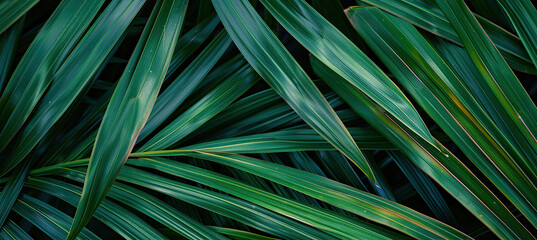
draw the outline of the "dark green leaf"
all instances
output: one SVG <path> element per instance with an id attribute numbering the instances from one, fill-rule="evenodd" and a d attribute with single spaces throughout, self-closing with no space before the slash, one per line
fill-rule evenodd
<path id="1" fill-rule="evenodd" d="M 307 75 L 255 11 L 247 0 L 231 0 L 226 2 L 222 1 L 212 1 L 215 8 L 228 32 L 236 45 L 250 64 L 259 74 L 301 117 L 308 124 L 360 167 L 363 172 L 374 182 L 374 177 L 366 160 L 352 139 L 345 127 Z"/>
<path id="2" fill-rule="evenodd" d="M 5 0 L 0 3 L 0 35 L 8 28 L 13 24 L 24 14 L 37 3 L 40 1 L 38 0 Z"/>
<path id="3" fill-rule="evenodd" d="M 88 169 L 88 174 L 74 220 L 72 228 L 67 239 L 74 239 L 91 218 L 97 208 L 108 192 L 120 169 L 135 144 L 138 135 L 148 118 L 169 65 L 182 24 L 188 3 L 186 0 L 179 0 L 175 1 L 165 1 L 156 5 L 133 55 L 113 94 L 103 119 L 95 144 Z"/>

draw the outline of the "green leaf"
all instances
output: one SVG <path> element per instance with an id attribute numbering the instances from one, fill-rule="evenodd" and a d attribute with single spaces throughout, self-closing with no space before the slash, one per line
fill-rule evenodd
<path id="1" fill-rule="evenodd" d="M 71 53 L 54 77 L 54 80 L 36 108 L 26 125 L 19 133 L 10 147 L 10 155 L 0 167 L 0 175 L 4 174 L 10 169 L 23 159 L 60 118 L 81 92 L 96 72 L 125 31 L 142 6 L 145 0 L 132 0 L 128 1 L 114 0 L 108 6 L 102 13 Z"/>
<path id="2" fill-rule="evenodd" d="M 187 137 L 183 142 L 187 142 L 191 138 L 200 138 L 205 141 L 232 137 L 270 131 L 276 129 L 286 128 L 291 126 L 298 127 L 296 124 L 302 123 L 300 116 L 297 115 L 292 108 L 281 99 L 278 94 L 271 89 L 267 89 L 243 98 L 233 103 L 224 111 L 208 122 L 200 129 Z M 332 92 L 324 95 L 333 109 L 343 105 L 343 101 Z M 341 120 L 341 111 L 336 111 Z"/>
<path id="3" fill-rule="evenodd" d="M 241 222 L 260 230 L 279 237 L 289 239 L 335 239 L 335 238 L 321 231 L 278 214 L 259 206 L 243 200 L 209 190 L 196 187 L 127 166 L 125 166 L 119 174 L 117 179 L 138 185 L 145 188 L 154 190 L 170 196 Z M 31 176 L 38 176 L 52 174 L 63 176 L 78 181 L 83 181 L 84 172 L 77 171 L 69 168 L 87 166 L 88 160 L 86 159 L 35 170 L 31 172 Z M 78 176 L 82 173 L 82 177 Z"/>
<path id="4" fill-rule="evenodd" d="M 216 140 L 192 145 L 172 150 L 165 150 L 143 151 L 131 154 L 132 157 L 167 156 L 175 156 L 190 151 L 199 151 L 229 153 L 273 153 L 284 152 L 307 151 L 315 151 L 336 150 L 333 146 L 312 129 L 293 129 L 289 130 L 282 130 L 273 132 L 250 135 L 232 138 Z M 362 150 L 376 150 L 380 149 L 387 150 L 392 150 L 396 148 L 376 131 L 370 128 L 349 128 L 348 130 Z"/>
<path id="5" fill-rule="evenodd" d="M 218 232 L 227 236 L 231 238 L 231 239 L 240 240 L 277 240 L 276 238 L 272 238 L 249 232 L 235 229 L 220 227 L 211 227 L 214 231 Z"/>
<path id="6" fill-rule="evenodd" d="M 160 176 L 143 172 L 126 166 L 124 170 L 120 174 L 118 178 L 122 180 L 134 183 L 163 193 L 198 206 L 207 209 L 236 220 L 265 232 L 284 238 L 295 239 L 337 239 L 326 233 L 317 229 L 285 217 L 252 203 L 226 195 L 203 189 L 194 187 L 167 179 Z"/>
<path id="7" fill-rule="evenodd" d="M 176 119 L 167 125 L 163 130 L 159 132 L 144 145 L 138 151 L 146 151 L 158 149 L 165 149 L 171 146 L 199 127 L 219 112 L 253 86 L 259 78 L 250 67 L 246 66 L 233 74 L 227 79 L 199 101 L 187 110 Z"/>
<path id="8" fill-rule="evenodd" d="M 364 191 L 368 191 L 362 179 L 355 171 L 352 167 L 340 153 L 332 151 L 325 152 L 317 152 L 318 157 L 322 159 L 326 159 L 329 161 L 321 161 L 320 164 L 328 178 L 333 179 L 339 182 L 346 184 L 350 186 Z"/>
<path id="9" fill-rule="evenodd" d="M 38 0 L 7 0 L 0 2 L 0 35 L 13 24 L 27 12 L 27 11 L 40 1 Z"/>
<path id="10" fill-rule="evenodd" d="M 461 38 L 471 58 L 484 80 L 492 90 L 494 92 L 494 96 L 502 101 L 502 107 L 508 112 L 510 119 L 515 123 L 520 135 L 525 137 L 525 142 L 531 146 L 530 151 L 537 152 L 537 142 L 535 137 L 537 133 L 537 123 L 533 120 L 537 118 L 537 108 L 517 78 L 471 13 L 463 1 L 458 0 L 454 1 L 442 1 L 438 0 L 437 3 Z M 520 210 L 533 224 L 537 224 L 537 217 L 534 212 L 535 208 L 525 207 L 515 204 Z M 533 169 L 536 163 L 536 159 L 528 159 L 529 163 L 525 161 L 526 169 Z M 525 200 L 533 202 L 535 207 L 535 200 Z M 533 184 L 537 184 L 535 178 Z"/>
<path id="11" fill-rule="evenodd" d="M 389 154 L 393 160 L 408 179 L 417 192 L 422 198 L 438 219 L 453 226 L 457 227 L 458 225 L 452 212 L 449 206 L 445 200 L 441 195 L 439 191 L 430 178 L 426 175 L 418 168 L 405 156 L 399 152 L 394 151 L 390 151 Z"/>
<path id="12" fill-rule="evenodd" d="M 203 225 L 191 219 L 183 213 L 163 202 L 157 198 L 127 185 L 119 183 L 115 183 L 114 186 L 110 192 L 110 197 L 122 202 L 152 218 L 185 237 L 191 239 L 228 239 L 224 237 Z"/>
<path id="13" fill-rule="evenodd" d="M 522 168 L 530 179 L 533 179 L 533 183 L 537 177 L 537 166 L 534 160 L 537 156 L 533 150 L 531 144 L 518 130 L 516 126 L 517 119 L 510 118 L 509 109 L 503 106 L 505 99 L 495 97 L 495 90 L 490 88 L 477 69 L 474 65 L 468 53 L 462 48 L 446 41 L 438 38 L 429 39 L 434 45 L 443 58 L 458 75 L 461 83 L 465 85 L 475 98 L 486 110 L 496 125 L 500 130 L 503 136 L 499 134 L 493 134 L 498 142 L 508 138 L 508 142 L 503 141 L 502 146 L 507 149 L 516 148 L 518 152 L 522 157 L 514 160 L 519 161 L 518 167 Z M 476 113 L 475 117 L 486 117 Z"/>
<path id="14" fill-rule="evenodd" d="M 32 162 L 28 161 L 23 165 L 19 166 L 12 174 L 9 178 L 9 182 L 4 186 L 0 195 L 0 226 L 3 226 L 6 219 L 7 219 L 8 215 L 16 201 L 23 187 Z"/>
<path id="15" fill-rule="evenodd" d="M 338 238 L 354 238 L 377 239 L 384 239 L 395 238 L 400 239 L 404 237 L 394 232 L 388 231 L 363 221 L 334 213 L 334 212 L 302 204 L 297 202 L 250 186 L 223 175 L 174 161 L 163 159 L 130 159 L 127 164 L 143 167 L 147 167 L 201 183 L 210 187 L 215 188 L 244 199 L 258 205 L 321 229 Z M 141 175 L 131 172 L 131 176 L 137 178 Z M 191 156 L 199 157 L 199 155 L 193 154 Z"/>
<path id="16" fill-rule="evenodd" d="M 321 14 L 325 18 L 329 21 L 348 38 L 358 46 L 358 47 L 363 49 L 364 43 L 357 34 L 352 27 L 346 17 L 344 11 L 343 7 L 340 1 L 322 0 L 313 0 L 311 5 L 315 8 L 315 10 Z"/>
<path id="17" fill-rule="evenodd" d="M 179 0 L 177 1 L 165 1 L 156 5 L 133 55 L 127 67 L 118 84 L 106 111 L 93 150 L 83 191 L 75 216 L 72 228 L 67 239 L 74 239 L 91 218 L 97 208 L 108 192 L 120 169 L 132 149 L 138 135 L 148 118 L 169 65 L 187 7 L 187 1 Z"/>
<path id="18" fill-rule="evenodd" d="M 222 237 L 214 232 L 210 229 L 190 219 L 182 213 L 156 198 L 142 191 L 135 189 L 124 184 L 114 183 L 114 187 L 111 190 L 108 197 L 128 206 L 156 220 L 180 234 L 187 236 L 193 239 L 222 239 Z M 105 200 L 95 213 L 95 217 L 116 231 L 125 238 L 132 239 L 146 239 L 165 238 L 148 224 L 125 209 L 109 200 Z M 55 179 L 45 178 L 36 178 L 29 181 L 28 186 L 51 194 L 60 198 L 75 206 L 78 202 L 80 193 L 82 189 Z M 69 177 L 81 182 L 84 182 L 84 174 L 76 172 L 71 172 Z"/>
<path id="19" fill-rule="evenodd" d="M 531 1 L 525 0 L 510 1 L 502 0 L 498 1 L 507 14 L 510 20 L 516 31 L 520 37 L 528 54 L 533 62 L 533 63 L 537 68 L 537 39 L 534 37 L 537 36 L 537 10 L 533 5 Z"/>
<path id="20" fill-rule="evenodd" d="M 109 227 L 118 234 L 126 239 L 130 239 L 134 240 L 139 239 L 164 239 L 166 238 L 150 225 L 143 220 L 119 205 L 109 200 L 105 199 L 99 208 L 95 211 L 95 218 Z M 25 186 L 44 192 L 60 199 L 72 206 L 76 207 L 79 201 L 82 190 L 82 188 L 56 179 L 40 177 L 27 179 L 28 180 Z M 72 177 L 78 174 L 70 172 Z M 79 181 L 84 181 L 83 176 Z M 84 163 L 87 165 L 87 161 Z"/>
<path id="21" fill-rule="evenodd" d="M 387 77 L 385 73 L 339 31 L 305 2 L 301 0 L 269 1 L 261 1 L 282 25 L 303 45 L 318 59 L 347 81 L 412 129 L 432 142 L 432 136 L 411 103 L 396 85 Z"/>
<path id="22" fill-rule="evenodd" d="M 510 31 L 513 29 L 511 24 L 507 15 L 503 10 L 500 4 L 495 0 L 469 0 L 468 3 L 472 6 L 476 13 L 491 21 L 505 29 Z"/>
<path id="23" fill-rule="evenodd" d="M 312 64 L 317 74 L 349 104 L 351 108 L 402 151 L 412 162 L 439 184 L 457 200 L 496 234 L 506 239 L 517 238 L 534 238 L 531 234 L 484 184 L 456 157 L 437 141 L 434 145 L 392 117 L 382 108 L 374 103 L 362 93 L 349 83 L 334 78 L 340 77 L 316 59 L 312 58 Z"/>
<path id="24" fill-rule="evenodd" d="M 0 94 L 2 93 L 5 84 L 9 78 L 11 74 L 12 67 L 16 51 L 17 44 L 24 25 L 24 18 L 20 20 L 7 31 L 0 35 Z"/>
<path id="25" fill-rule="evenodd" d="M 219 23 L 219 19 L 217 16 L 213 16 L 202 21 L 185 34 L 181 36 L 177 42 L 173 56 L 164 81 L 168 81 L 173 74 L 206 40 L 214 30 Z"/>
<path id="26" fill-rule="evenodd" d="M 12 209 L 18 214 L 27 220 L 54 240 L 62 240 L 66 238 L 69 227 L 72 220 L 68 215 L 53 207 L 40 200 L 25 194 L 23 194 Z M 83 228 L 79 237 L 80 239 L 89 240 L 101 239 L 87 228 Z"/>
<path id="27" fill-rule="evenodd" d="M 51 82 L 58 69 L 64 61 L 78 39 L 83 33 L 105 0 L 87 1 L 67 0 L 61 2 L 59 6 L 41 29 L 39 33 L 26 52 L 15 70 L 0 99 L 0 122 L 3 122 L 0 133 L 0 151 L 2 151 L 12 139 L 22 126 L 29 116 L 31 112 Z M 0 170 L 0 176 L 4 174 L 12 164 L 6 164 L 6 160 L 2 160 L 2 167 Z"/>
<path id="28" fill-rule="evenodd" d="M 388 180 L 383 173 L 380 168 L 377 162 L 375 162 L 374 154 L 370 152 L 367 152 L 366 155 L 370 160 L 373 170 L 378 177 L 379 175 L 379 178 L 377 186 L 374 186 L 373 189 L 377 196 L 384 198 L 388 200 L 396 202 L 395 194 L 393 192 L 392 188 L 389 183 Z"/>
<path id="29" fill-rule="evenodd" d="M 138 141 L 142 140 L 150 134 L 172 114 L 194 90 L 198 85 L 202 81 L 224 53 L 231 40 L 225 31 L 223 31 L 218 35 L 174 81 L 159 95 L 147 122 L 140 134 Z"/>
<path id="30" fill-rule="evenodd" d="M 397 18 L 388 15 L 376 8 L 350 8 L 347 12 L 353 24 L 364 39 L 412 96 L 451 138 L 480 170 L 518 207 L 527 215 L 532 216 L 537 215 L 537 192 L 529 179 L 517 165 L 528 164 L 494 124 L 487 114 L 445 62 L 411 24 Z"/>
<path id="31" fill-rule="evenodd" d="M 429 31 L 451 41 L 462 45 L 462 41 L 455 30 L 450 24 L 450 20 L 444 14 L 433 1 L 425 0 L 394 1 L 388 0 L 360 0 L 397 16 L 427 31 Z M 486 19 L 476 15 L 475 16 L 486 32 L 512 68 L 522 72 L 537 74 L 537 71 L 533 65 L 530 58 L 525 50 L 523 45 L 518 37 Z"/>
<path id="32" fill-rule="evenodd" d="M 61 132 L 65 129 L 61 124 L 57 124 L 53 127 L 59 129 L 56 131 L 49 131 L 47 135 L 50 139 L 44 138 L 41 142 L 42 145 L 49 140 L 50 144 L 46 146 L 46 149 L 40 157 L 40 166 L 44 166 L 76 160 L 84 157 L 84 152 L 89 150 L 90 152 L 97 134 L 98 127 L 114 90 L 112 86 L 106 93 L 102 96 L 88 108 L 81 120 L 66 133 L 62 134 L 57 132 Z M 61 134 L 62 138 L 58 139 L 57 136 Z"/>
<path id="33" fill-rule="evenodd" d="M 199 6 L 198 14 L 197 18 L 197 22 L 199 22 L 201 21 L 208 16 L 213 16 L 211 15 L 215 14 L 214 8 L 213 8 L 211 3 L 208 1 L 200 1 Z"/>
<path id="34" fill-rule="evenodd" d="M 249 63 L 270 86 L 300 115 L 302 119 L 356 164 L 375 183 L 375 178 L 366 160 L 340 120 L 319 91 L 307 75 L 255 11 L 247 0 L 231 0 L 226 2 L 222 1 L 213 1 L 214 6 L 223 23 L 234 42 Z"/>
<path id="35" fill-rule="evenodd" d="M 417 238 L 425 238 L 466 239 L 470 237 L 451 227 L 396 203 L 356 189 L 323 177 L 281 165 L 263 161 L 239 155 L 221 154 L 216 154 L 200 152 L 185 155 L 212 161 L 237 168 L 252 174 L 257 175 L 285 186 L 314 197 L 333 205 L 374 221 L 391 227 Z"/>
<path id="36" fill-rule="evenodd" d="M 7 220 L 9 221 L 2 227 L 2 231 L 0 233 L 0 238 L 7 240 L 10 239 L 31 240 L 33 239 L 21 228 L 11 220 Z"/>

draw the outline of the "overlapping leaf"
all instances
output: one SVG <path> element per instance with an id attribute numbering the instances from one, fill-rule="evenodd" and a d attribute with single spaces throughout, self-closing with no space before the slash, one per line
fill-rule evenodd
<path id="1" fill-rule="evenodd" d="M 84 187 L 71 230 L 67 239 L 74 239 L 91 218 L 93 214 L 108 192 L 120 169 L 135 144 L 138 135 L 148 118 L 169 65 L 187 7 L 187 1 L 179 0 L 168 0 L 157 3 L 127 67 L 118 84 L 106 111 L 93 150 Z"/>
<path id="2" fill-rule="evenodd" d="M 350 8 L 348 13 L 354 25 L 365 40 L 410 93 L 427 112 L 444 130 L 466 154 L 481 171 L 517 206 L 530 218 L 536 215 L 537 199 L 531 196 L 537 196 L 534 186 L 518 166 L 527 163 L 494 124 L 485 111 L 457 77 L 434 50 L 412 25 L 399 19 L 387 15 L 375 8 Z"/>
<path id="3" fill-rule="evenodd" d="M 5 148 L 22 126 L 39 100 L 51 82 L 56 72 L 72 49 L 103 3 L 103 0 L 91 1 L 86 1 L 68 0 L 61 3 L 52 15 L 41 29 L 38 35 L 29 47 L 21 61 L 17 66 L 0 99 L 0 121 L 2 125 L 0 132 L 0 152 Z M 10 161 L 2 160 L 2 167 L 0 171 L 1 176 L 13 165 L 7 163 Z"/>
<path id="4" fill-rule="evenodd" d="M 415 25 L 427 31 L 431 32 L 451 41 L 462 44 L 462 42 L 454 28 L 450 25 L 450 21 L 433 1 L 423 0 L 395 1 L 385 0 L 359 0 L 380 8 L 410 22 Z M 530 58 L 523 45 L 520 39 L 516 36 L 486 19 L 476 15 L 476 17 L 486 32 L 512 68 L 519 71 L 537 74 L 537 71 L 533 65 Z"/>
<path id="5" fill-rule="evenodd" d="M 0 35 L 8 28 L 18 20 L 24 14 L 32 7 L 40 1 L 38 0 L 7 0 L 0 2 Z"/>
<path id="6" fill-rule="evenodd" d="M 41 100 L 41 104 L 37 105 L 26 125 L 18 134 L 18 135 L 10 144 L 10 156 L 6 158 L 0 168 L 0 175 L 4 174 L 10 169 L 17 164 L 28 154 L 65 112 L 93 77 L 96 72 L 125 31 L 146 0 L 136 0 L 124 1 L 116 0 L 111 2 L 77 45 L 77 46 L 65 61 L 54 77 L 54 80 L 49 88 Z M 30 74 L 29 71 L 24 74 Z M 23 124 L 19 122 L 16 124 Z"/>
<path id="7" fill-rule="evenodd" d="M 347 131 L 345 127 L 319 91 L 304 71 L 292 57 L 255 11 L 247 0 L 232 0 L 227 2 L 221 1 L 212 1 L 215 8 L 228 32 L 236 45 L 250 64 L 269 85 L 314 129 L 359 166 L 362 171 L 374 182 L 374 177 L 367 162 Z"/>
<path id="8" fill-rule="evenodd" d="M 434 145 L 423 139 L 406 126 L 390 116 L 384 109 L 377 105 L 346 81 L 336 80 L 339 76 L 318 60 L 312 57 L 312 63 L 317 74 L 349 104 L 351 108 L 355 111 L 396 146 L 420 168 L 458 200 L 465 207 L 482 221 L 494 232 L 498 235 L 505 238 L 534 238 L 531 234 L 484 184 L 461 162 L 456 157 L 437 141 Z"/>

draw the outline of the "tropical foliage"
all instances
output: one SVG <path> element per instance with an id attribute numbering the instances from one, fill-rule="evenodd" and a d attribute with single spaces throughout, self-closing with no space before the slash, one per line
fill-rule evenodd
<path id="1" fill-rule="evenodd" d="M 532 98 L 537 89 L 537 10 L 530 0 L 308 0 L 87 0 L 0 0 L 0 239 L 378 239 L 535 239 L 537 232 L 537 109 Z"/>

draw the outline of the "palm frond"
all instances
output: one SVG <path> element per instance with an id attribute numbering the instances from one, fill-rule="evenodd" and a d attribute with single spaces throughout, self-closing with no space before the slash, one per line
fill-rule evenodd
<path id="1" fill-rule="evenodd" d="M 536 7 L 530 0 L 362 0 L 358 1 L 298 0 L 211 0 L 112 0 L 108 1 L 48 0 L 0 0 L 0 205 L 0 239 L 411 239 L 537 239 L 537 108 L 533 100 L 536 89 Z"/>

